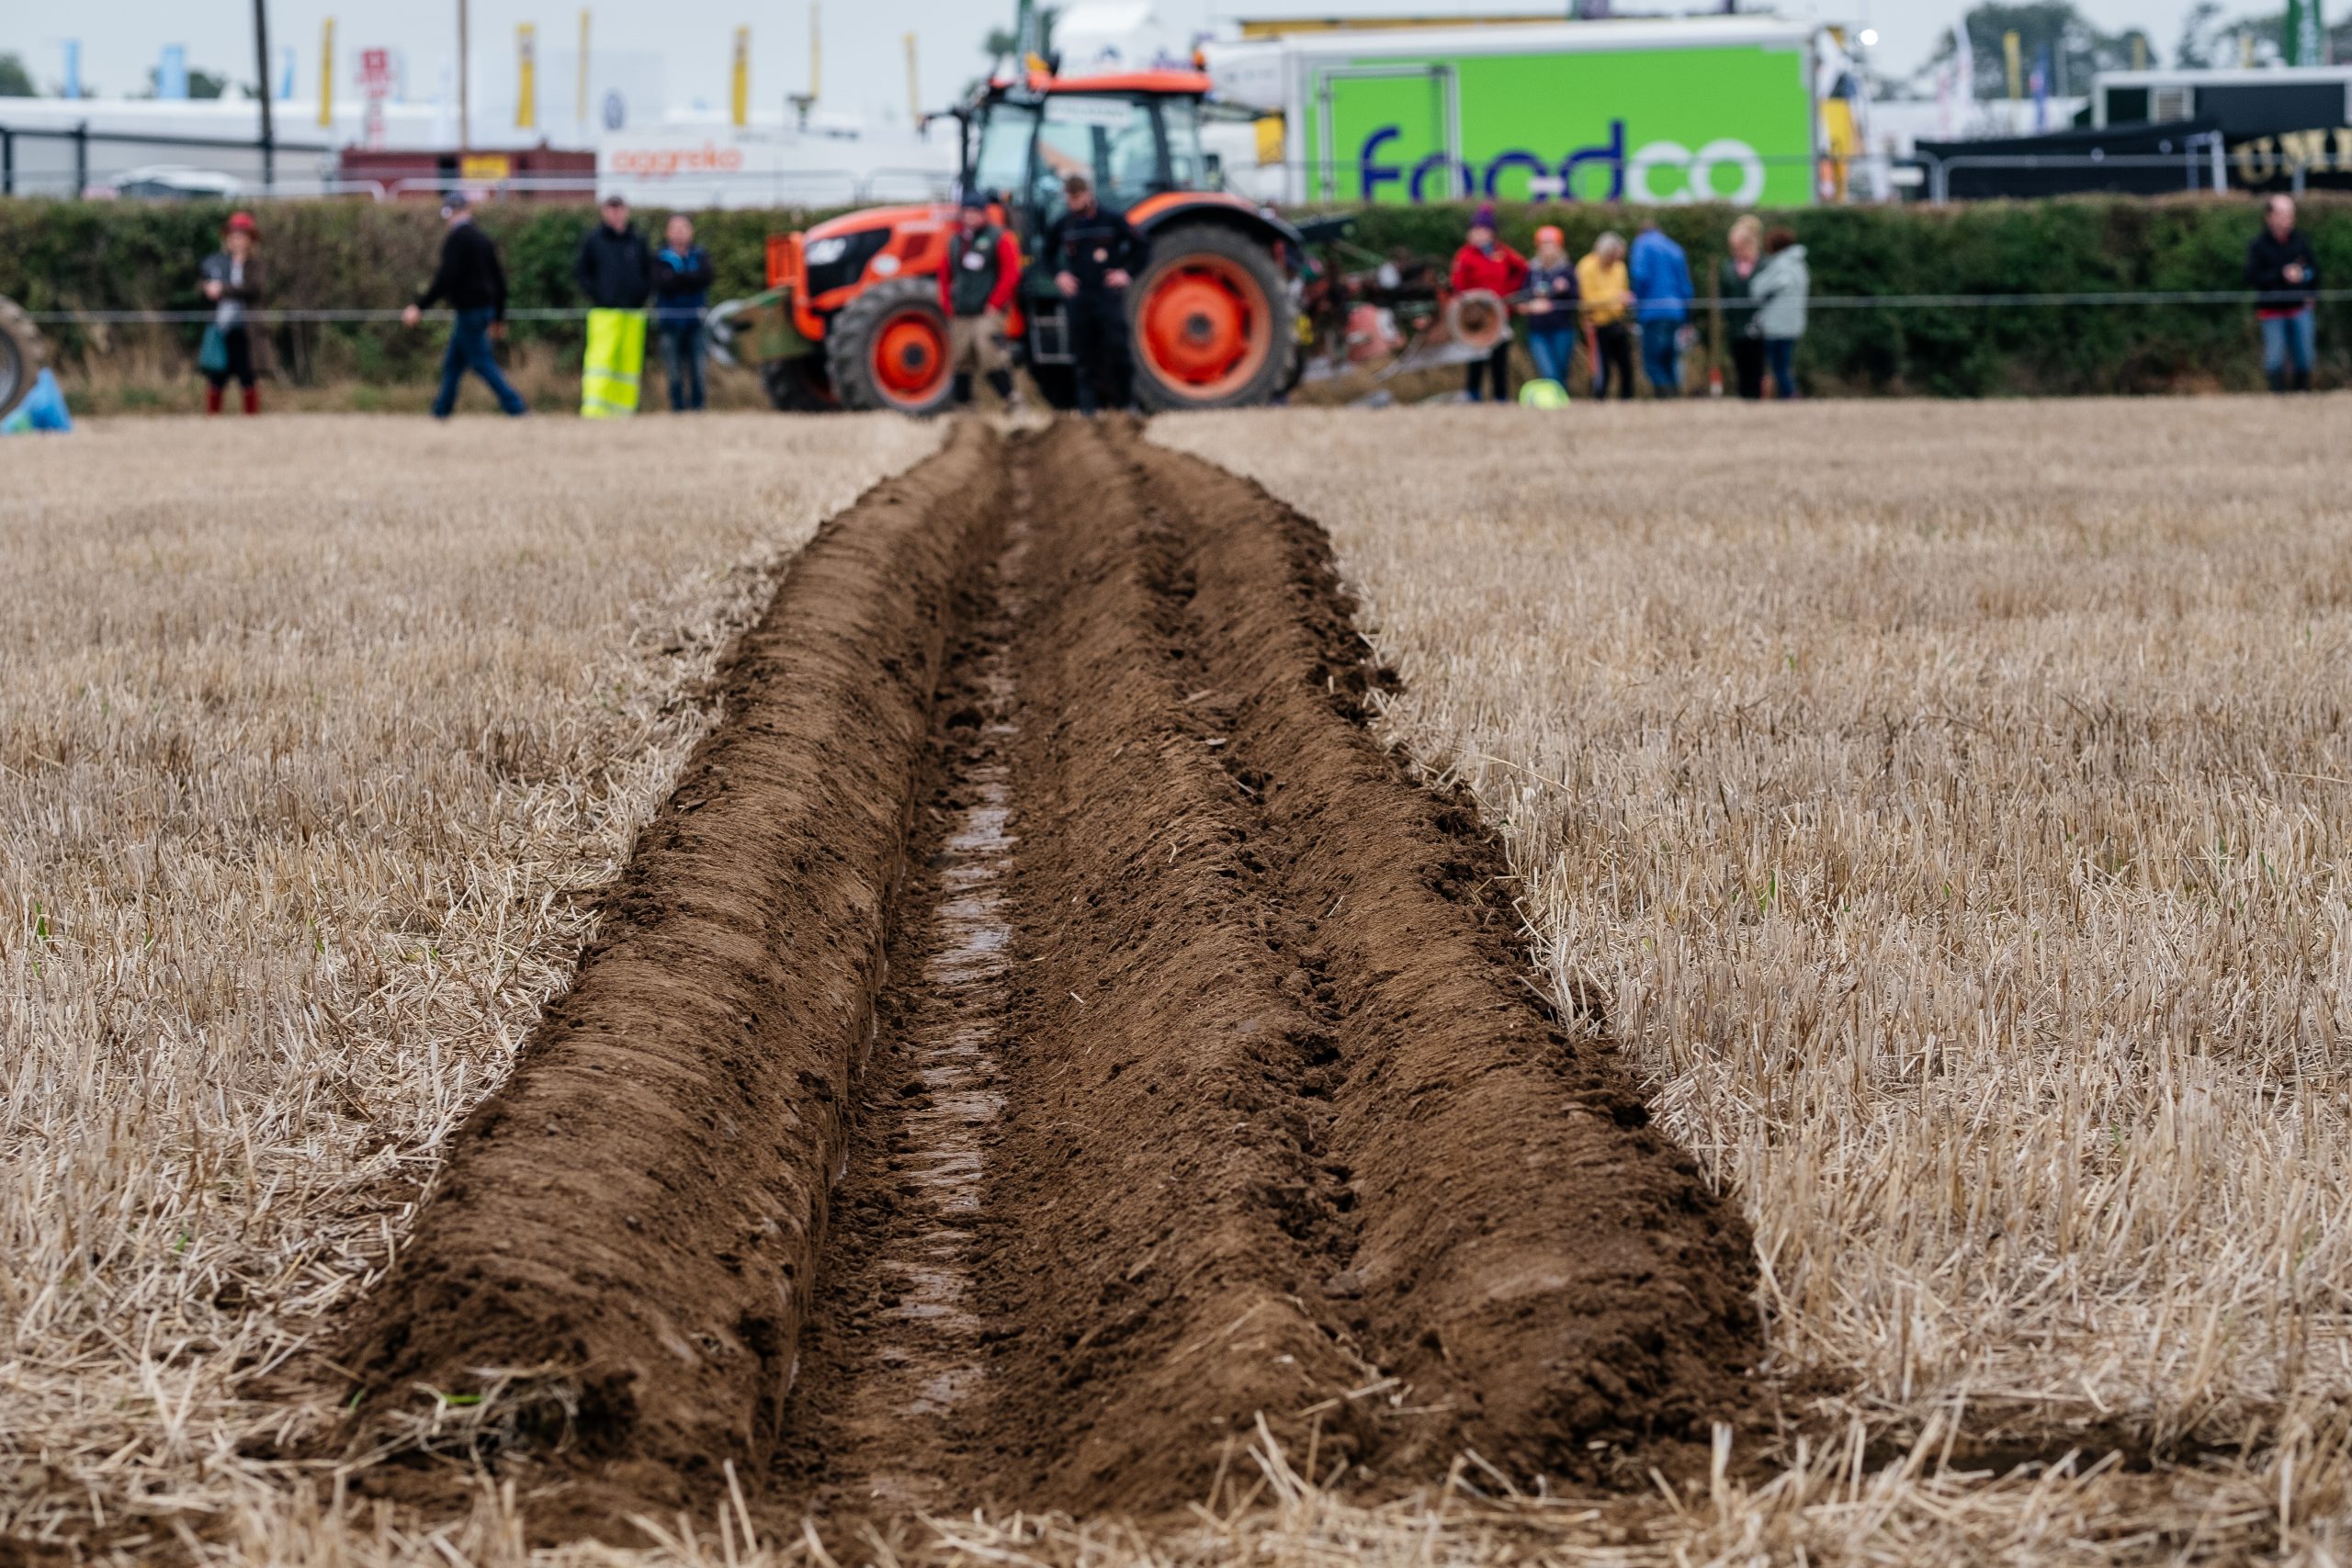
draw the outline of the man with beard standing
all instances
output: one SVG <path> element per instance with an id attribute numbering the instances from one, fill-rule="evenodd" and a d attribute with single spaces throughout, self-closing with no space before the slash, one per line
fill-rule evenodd
<path id="1" fill-rule="evenodd" d="M 1102 209 L 1088 177 L 1073 173 L 1064 183 L 1069 208 L 1049 229 L 1044 254 L 1055 271 L 1057 286 L 1068 302 L 1071 350 L 1078 366 L 1077 390 L 1079 412 L 1091 415 L 1101 408 L 1124 409 L 1134 405 L 1125 291 L 1149 257 L 1146 242 L 1123 215 Z"/>

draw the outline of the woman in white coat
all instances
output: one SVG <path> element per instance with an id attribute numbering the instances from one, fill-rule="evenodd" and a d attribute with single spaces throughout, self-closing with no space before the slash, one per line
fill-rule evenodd
<path id="1" fill-rule="evenodd" d="M 1806 332 L 1810 278 L 1805 249 L 1791 230 L 1778 227 L 1765 237 L 1766 260 L 1752 279 L 1749 291 L 1757 306 L 1753 330 L 1764 340 L 1766 357 L 1777 397 L 1785 400 L 1797 396 L 1793 367 L 1797 344 Z"/>

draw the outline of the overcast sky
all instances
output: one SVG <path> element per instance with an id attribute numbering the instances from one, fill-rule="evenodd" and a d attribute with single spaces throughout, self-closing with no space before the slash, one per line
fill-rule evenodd
<path id="1" fill-rule="evenodd" d="M 61 77 L 64 39 L 82 39 L 85 84 L 113 93 L 141 87 L 164 44 L 186 44 L 191 66 L 250 80 L 254 73 L 251 0 L 75 0 L 63 6 L 0 0 L 0 51 L 20 53 L 46 88 Z M 809 0 L 591 0 L 594 48 L 662 52 L 670 98 L 725 103 L 733 28 L 752 28 L 754 96 L 771 105 L 808 80 Z M 1012 0 L 831 0 L 824 5 L 824 96 L 828 107 L 846 111 L 898 110 L 906 101 L 902 34 L 916 31 L 926 104 L 943 107 L 981 65 L 978 41 L 1000 12 L 1009 21 Z M 349 94 L 355 51 L 375 45 L 405 51 L 412 96 L 429 97 L 456 52 L 454 0 L 268 0 L 273 47 L 296 48 L 298 96 L 315 94 L 322 19 L 335 17 L 342 94 Z M 570 49 L 577 33 L 580 0 L 469 0 L 476 102 L 493 90 L 511 102 L 516 23 L 536 22 L 543 53 Z M 1782 0 L 1782 13 L 1869 25 L 1880 32 L 1880 63 L 1890 74 L 1907 74 L 1965 7 L 1962 0 Z M 2168 56 L 2191 0 L 2083 0 L 2085 10 L 2105 27 L 2143 26 Z M 1189 29 L 1249 9 L 1248 0 L 1157 0 L 1162 19 L 1172 28 Z M 1476 0 L 1430 0 L 1430 11 L 1476 10 Z M 1631 0 L 1625 9 L 1667 9 L 1656 0 Z M 557 91 L 551 82 L 541 88 L 544 103 Z"/>

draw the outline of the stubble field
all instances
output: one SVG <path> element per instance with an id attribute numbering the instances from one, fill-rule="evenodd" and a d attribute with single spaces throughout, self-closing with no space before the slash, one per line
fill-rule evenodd
<path id="1" fill-rule="evenodd" d="M 1923 1559 L 2342 1551 L 2352 1235 L 2346 1027 L 2352 1019 L 2352 518 L 2331 411 L 2245 401 L 1646 410 L 1549 426 L 1464 410 L 1413 423 L 1305 415 L 1280 432 L 1226 415 L 1160 426 L 1161 439 L 1221 457 L 1328 525 L 1376 645 L 1405 674 L 1385 730 L 1434 771 L 1469 782 L 1504 837 L 1552 987 L 1597 998 L 1675 1130 L 1754 1223 L 1774 1369 L 1812 1393 L 1814 1480 L 1782 1485 L 1767 1540 L 1863 1554 L 1911 1537 Z M 2117 1454 L 2093 1481 L 1847 1488 L 1841 1429 L 1925 1474 Z"/>
<path id="2" fill-rule="evenodd" d="M 1391 795 L 1317 715 L 1282 705 L 1287 615 L 1330 636 L 1311 534 L 1121 436 L 957 446 L 835 540 L 906 531 L 912 565 L 834 640 L 856 649 L 927 623 L 939 703 L 855 713 L 903 733 L 916 866 L 876 1002 L 878 1099 L 836 1119 L 888 1130 L 870 1170 L 840 1131 L 836 1231 L 777 1467 L 650 1511 L 667 1560 L 1181 1562 L 2328 1561 L 2344 1551 L 2352 1228 L 2345 1076 L 2352 540 L 2325 405 L 2185 403 L 1670 409 L 1219 415 L 1159 423 L 1151 437 L 1252 476 L 1327 527 L 1363 630 L 1403 686 L 1362 688 L 1377 737 L 1476 799 L 1510 866 L 1442 847 L 1456 814 Z M 527 1464 L 438 1515 L 306 1450 L 343 1394 L 314 1365 L 380 1278 L 452 1142 L 474 1211 L 499 1128 L 477 1111 L 594 929 L 587 895 L 632 863 L 624 925 L 730 800 L 730 751 L 687 752 L 729 710 L 777 734 L 755 675 L 809 655 L 792 633 L 713 687 L 720 643 L 756 622 L 779 551 L 937 437 L 903 423 L 752 420 L 608 433 L 291 421 L 231 438 L 151 425 L 15 454 L 0 553 L 22 582 L 0 650 L 0 1539 L 39 1550 L 289 1561 L 516 1560 L 540 1540 Z M 1680 1303 L 1735 1280 L 1761 1321 L 1745 1395 L 1666 1359 L 1644 1329 L 1606 1348 L 1686 1452 L 1592 1427 L 1610 1461 L 1565 1472 L 1544 1458 L 1569 1404 L 1515 1427 L 1498 1391 L 1554 1377 L 1411 1251 L 1471 1206 L 1508 1258 L 1572 1258 L 1607 1204 L 1536 1157 L 1555 1145 L 1671 1184 L 1662 1147 L 1590 1141 L 1622 1079 L 1694 1161 L 1684 1212 L 1744 1215 L 1753 1258 L 1698 1266 Z M 1455 1153 L 1442 1097 L 1401 1117 L 1365 1072 L 1418 1073 L 1377 942 L 1399 917 L 1425 969 L 1460 912 L 1527 923 L 1544 1005 L 1581 1086 L 1508 1162 Z M 1120 1522 L 1116 1465 L 1195 1481 L 1165 1454 L 1119 1460 L 1119 1427 L 1262 1397 L 1267 1434 L 1197 1488 L 1211 1511 Z M 1293 1129 L 1199 1159 L 1192 1089 L 1189 1027 L 1274 1019 L 1306 1055 L 1235 1057 L 1286 1096 L 1233 1124 Z M 897 1493 L 930 1519 L 796 1529 L 909 1454 L 899 1427 L 951 1432 Z M 890 1260 L 916 1245 L 975 1307 L 906 1329 Z M 967 1247 L 904 1202 L 910 1148 L 982 1212 Z M 1053 1081 L 1112 1045 L 1179 1096 Z M 910 1421 L 860 1359 L 970 1393 Z M 1043 1214 L 1135 1242 L 1097 1281 Z M 1438 905 L 1381 877 L 1380 842 L 1441 867 Z M 509 1378 L 429 1406 L 458 1429 L 514 1403 Z M 1121 1183 L 1200 1195 L 1165 1210 L 1087 1204 Z M 1063 1457 L 1035 1436 L 1083 1404 L 1095 1435 Z M 406 1266 L 429 1280 L 464 1240 L 448 1220 Z M 963 494 L 962 533 L 890 521 Z M 1332 844 L 1373 809 L 1402 813 L 1361 852 Z M 1399 1380 L 1483 1413 L 1430 1420 Z M 997 1063 L 950 1022 L 1000 1018 Z M 823 863 L 865 852 L 814 817 Z M 1123 675 L 1162 637 L 1180 668 Z M 1446 1472 L 1438 1440 L 1498 1448 Z M 1173 834 L 1104 835 L 1161 810 Z M 1465 937 L 1457 971 L 1499 961 Z"/>
<path id="3" fill-rule="evenodd" d="M 900 423 L 714 423 L 687 448 L 662 427 L 405 425 L 359 419 L 121 424 L 67 440 L 11 443 L 0 518 L 0 1538 L 168 1542 L 265 1495 L 275 1473 L 248 1452 L 299 1414 L 266 1397 L 266 1375 L 381 1269 L 449 1129 L 504 1072 L 545 996 L 563 984 L 591 922 L 582 895 L 610 877 L 709 717 L 695 686 L 765 597 L 774 563 L 875 479 L 928 452 L 937 433 Z"/>

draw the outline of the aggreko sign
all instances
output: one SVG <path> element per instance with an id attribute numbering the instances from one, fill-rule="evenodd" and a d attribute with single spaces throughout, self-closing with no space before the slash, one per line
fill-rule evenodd
<path id="1" fill-rule="evenodd" d="M 1804 50 L 1751 46 L 1440 55 L 1316 63 L 1303 103 L 1310 199 L 1415 203 L 1491 197 L 1507 200 L 1622 200 L 1658 204 L 1719 199 L 1741 204 L 1801 205 L 1813 198 L 1815 133 L 1809 58 Z"/>

